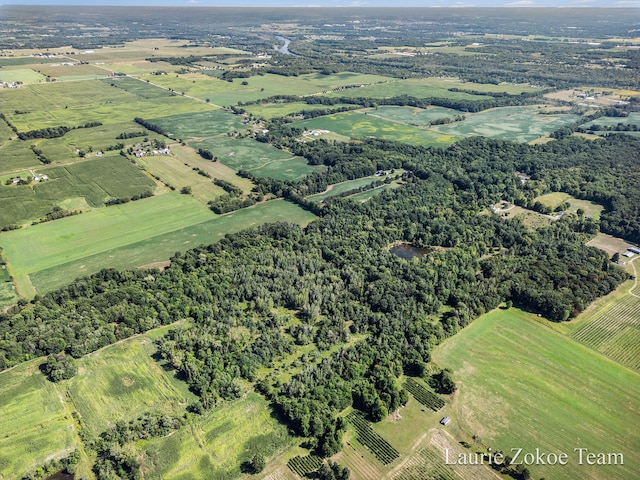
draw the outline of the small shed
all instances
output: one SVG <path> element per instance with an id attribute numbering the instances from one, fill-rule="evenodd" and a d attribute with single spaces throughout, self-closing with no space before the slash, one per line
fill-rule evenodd
<path id="1" fill-rule="evenodd" d="M 446 416 L 440 420 L 440 424 L 446 426 L 451 422 L 451 418 L 448 416 Z"/>

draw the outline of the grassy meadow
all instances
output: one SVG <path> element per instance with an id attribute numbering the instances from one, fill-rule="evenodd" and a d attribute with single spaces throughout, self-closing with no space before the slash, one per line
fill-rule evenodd
<path id="1" fill-rule="evenodd" d="M 226 402 L 201 417 L 196 418 L 193 423 L 168 436 L 138 443 L 136 447 L 140 452 L 141 463 L 145 478 L 152 479 L 170 478 L 182 480 L 200 478 L 206 478 L 210 480 L 229 480 L 243 476 L 239 465 L 249 460 L 256 453 L 262 453 L 268 460 L 290 446 L 295 439 L 288 434 L 286 427 L 278 422 L 271 413 L 268 403 L 263 397 L 254 393 L 248 393 L 240 399 L 230 402 Z"/>
<path id="2" fill-rule="evenodd" d="M 534 198 L 534 201 L 540 201 L 543 205 L 547 206 L 553 210 L 560 205 L 567 202 L 571 205 L 565 212 L 576 213 L 578 209 L 582 209 L 585 215 L 592 217 L 595 220 L 599 220 L 601 212 L 605 209 L 603 206 L 587 200 L 581 200 L 563 192 L 554 192 Z"/>
<path id="3" fill-rule="evenodd" d="M 432 106 L 425 109 L 412 107 L 394 106 L 378 106 L 377 108 L 366 110 L 369 115 L 408 125 L 417 126 L 430 126 L 432 122 L 441 119 L 452 119 L 459 115 L 465 115 L 465 113 L 457 110 L 443 107 Z"/>
<path id="4" fill-rule="evenodd" d="M 533 478 L 573 479 L 582 478 L 614 480 L 634 478 L 640 467 L 640 440 L 637 406 L 640 401 L 640 376 L 537 321 L 537 317 L 514 309 L 494 311 L 479 318 L 454 337 L 447 340 L 433 351 L 433 359 L 439 366 L 451 368 L 458 388 L 451 405 L 452 431 L 471 442 L 471 435 L 477 435 L 484 445 L 507 452 L 512 448 L 523 448 L 527 453 L 539 448 L 545 452 L 568 453 L 570 462 L 565 466 L 530 466 Z M 624 453 L 624 465 L 579 465 L 575 451 L 577 447 L 588 448 L 589 452 Z"/>
<path id="5" fill-rule="evenodd" d="M 363 187 L 367 186 L 377 181 L 383 181 L 390 177 L 373 175 L 371 176 L 361 178 L 347 181 L 336 184 L 330 185 L 325 192 L 320 193 L 308 196 L 307 199 L 320 202 L 328 198 Z M 393 178 L 400 176 L 405 171 L 400 169 L 389 175 Z"/>
<path id="6" fill-rule="evenodd" d="M 65 403 L 65 395 L 63 389 L 48 381 L 38 368 L 42 359 L 25 363 L 0 373 L 0 478 L 7 479 L 19 478 L 30 469 L 43 463 L 47 459 L 56 457 L 60 458 L 69 454 L 79 444 L 75 434 L 76 426 L 70 412 Z"/>
<path id="7" fill-rule="evenodd" d="M 169 329 L 175 328 L 176 324 L 156 329 L 145 334 L 131 338 L 85 356 L 78 363 L 78 373 L 71 379 L 63 383 L 73 404 L 79 413 L 85 425 L 93 434 L 97 435 L 120 420 L 127 421 L 135 419 L 146 412 L 163 412 L 169 415 L 182 415 L 187 405 L 195 401 L 196 396 L 189 391 L 186 383 L 176 378 L 171 369 L 166 369 L 152 357 L 158 351 L 154 341 L 166 334 Z"/>

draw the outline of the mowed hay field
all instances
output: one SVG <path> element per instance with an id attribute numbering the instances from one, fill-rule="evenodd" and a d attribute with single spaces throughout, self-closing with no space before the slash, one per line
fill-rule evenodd
<path id="1" fill-rule="evenodd" d="M 119 421 L 134 420 L 146 412 L 161 412 L 170 415 L 181 415 L 187 406 L 195 400 L 196 396 L 190 392 L 186 383 L 176 378 L 171 368 L 166 369 L 152 357 L 157 351 L 156 340 L 178 325 L 174 324 L 155 329 L 143 335 L 134 337 L 89 354 L 77 361 L 78 373 L 71 379 L 60 384 L 68 390 L 69 397 L 80 414 L 84 424 L 95 436 Z"/>
<path id="2" fill-rule="evenodd" d="M 305 225 L 316 218 L 313 214 L 289 202 L 282 200 L 273 200 L 217 217 L 191 196 L 181 195 L 175 206 L 169 198 L 158 204 L 148 205 L 140 204 L 148 199 L 112 208 L 125 208 L 116 218 L 107 220 L 122 226 L 115 229 L 113 234 L 121 233 L 120 237 L 104 242 L 100 239 L 86 243 L 77 252 L 55 231 L 47 233 L 55 240 L 56 250 L 49 250 L 44 261 L 28 255 L 28 251 L 21 249 L 19 243 L 14 244 L 13 251 L 20 251 L 15 262 L 15 274 L 20 292 L 25 296 L 33 294 L 31 288 L 43 293 L 63 286 L 78 277 L 93 274 L 104 268 L 127 269 L 168 260 L 177 252 L 182 252 L 199 246 L 215 243 L 226 235 L 270 222 L 286 222 Z M 71 238 L 79 239 L 85 230 L 93 228 L 99 234 L 103 226 L 103 217 L 98 215 L 93 222 L 70 225 L 66 234 Z M 34 248 L 48 249 L 48 240 L 35 234 L 27 241 L 34 242 Z M 162 211 L 166 204 L 167 214 L 149 214 L 157 208 Z M 173 197 L 179 194 L 168 194 L 154 198 Z M 12 262 L 10 253 L 6 250 L 8 262 Z M 20 271 L 23 278 L 17 278 Z M 47 224 L 28 229 L 38 228 Z"/>
<path id="3" fill-rule="evenodd" d="M 476 434 L 485 445 L 510 453 L 510 448 L 523 448 L 523 452 L 534 452 L 537 447 L 543 452 L 568 453 L 569 461 L 566 466 L 529 466 L 533 478 L 571 479 L 582 478 L 610 480 L 636 478 L 640 467 L 640 416 L 637 407 L 640 403 L 640 375 L 536 321 L 537 317 L 515 309 L 494 311 L 479 318 L 459 333 L 444 342 L 433 353 L 433 359 L 439 366 L 451 368 L 459 388 L 452 405 L 453 430 L 458 429 L 468 438 Z M 590 453 L 623 453 L 625 465 L 579 465 L 575 448 L 587 448 Z"/>
<path id="4" fill-rule="evenodd" d="M 152 439 L 138 444 L 139 456 L 145 479 L 185 479 L 229 480 L 242 476 L 240 466 L 251 459 L 255 453 L 262 453 L 267 460 L 291 446 L 295 440 L 289 434 L 286 427 L 278 422 L 271 413 L 268 403 L 263 397 L 254 393 L 248 393 L 240 399 L 223 403 L 201 417 L 196 417 L 193 423 L 166 437 Z"/>
<path id="5" fill-rule="evenodd" d="M 577 213 L 577 209 L 582 209 L 585 215 L 592 217 L 595 220 L 599 220 L 601 212 L 605 209 L 603 206 L 587 200 L 581 200 L 574 197 L 569 194 L 562 192 L 555 192 L 536 197 L 533 201 L 539 201 L 544 205 L 552 209 L 554 209 L 562 203 L 568 202 L 571 206 L 565 211 L 573 213 Z"/>
<path id="6" fill-rule="evenodd" d="M 18 479 L 30 469 L 43 463 L 48 458 L 60 458 L 68 455 L 78 445 L 75 432 L 76 427 L 70 411 L 65 408 L 63 390 L 46 379 L 39 369 L 42 358 L 18 366 L 0 373 L 0 479 Z"/>

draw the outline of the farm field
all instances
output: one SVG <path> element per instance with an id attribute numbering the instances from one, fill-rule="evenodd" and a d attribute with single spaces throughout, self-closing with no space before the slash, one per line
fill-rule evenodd
<path id="1" fill-rule="evenodd" d="M 420 79 L 392 80 L 385 83 L 334 92 L 329 95 L 339 97 L 343 96 L 352 97 L 387 98 L 400 95 L 412 96 L 418 98 L 436 97 L 443 98 L 477 100 L 488 97 L 461 92 L 451 92 L 450 88 L 488 93 L 499 92 L 519 93 L 523 91 L 534 91 L 530 87 L 520 86 L 479 84 L 461 81 L 455 78 L 425 78 Z"/>
<path id="2" fill-rule="evenodd" d="M 562 192 L 555 192 L 536 197 L 533 201 L 540 201 L 543 205 L 547 206 L 553 210 L 562 203 L 568 202 L 571 206 L 565 211 L 572 213 L 576 213 L 578 209 L 582 209 L 585 215 L 589 216 L 595 220 L 599 220 L 601 212 L 605 209 L 603 206 L 587 200 L 581 200 L 574 197 L 569 194 Z"/>
<path id="3" fill-rule="evenodd" d="M 245 105 L 242 108 L 253 115 L 254 117 L 268 119 L 285 116 L 297 112 L 305 110 L 306 111 L 326 109 L 328 108 L 333 109 L 344 107 L 354 108 L 354 105 L 338 104 L 329 106 L 325 105 L 308 104 L 304 102 L 290 102 L 288 103 L 279 103 L 259 104 Z"/>
<path id="4" fill-rule="evenodd" d="M 15 288 L 5 264 L 3 262 L 0 266 L 0 311 L 2 311 L 3 307 L 8 306 L 14 304 L 17 300 L 17 296 L 15 292 Z M 0 260 L 4 261 L 0 253 Z"/>
<path id="5" fill-rule="evenodd" d="M 176 138 L 185 139 L 208 137 L 222 134 L 236 130 L 243 129 L 242 117 L 227 111 L 210 106 L 208 111 L 176 115 L 164 116 L 161 118 L 144 118 L 149 122 L 160 127 L 174 135 Z"/>
<path id="6" fill-rule="evenodd" d="M 12 479 L 19 478 L 31 468 L 41 464 L 48 458 L 66 456 L 78 445 L 75 433 L 75 425 L 70 413 L 65 407 L 63 390 L 47 380 L 38 368 L 43 359 L 39 359 L 19 365 L 12 369 L 0 372 L 0 447 L 0 478 Z"/>
<path id="7" fill-rule="evenodd" d="M 36 83 L 41 83 L 45 81 L 46 77 L 32 69 L 24 68 L 17 68 L 13 69 L 7 68 L 2 68 L 0 71 L 0 82 L 21 82 L 25 85 Z"/>
<path id="8" fill-rule="evenodd" d="M 137 445 L 145 478 L 153 479 L 170 478 L 180 479 L 205 478 L 212 480 L 231 480 L 242 475 L 240 465 L 259 452 L 269 459 L 292 445 L 295 440 L 288 434 L 287 429 L 272 416 L 268 402 L 262 397 L 254 393 L 248 393 L 241 399 L 225 403 L 201 417 L 196 417 L 193 423 L 182 428 L 174 434 L 163 438 L 155 438 Z"/>
<path id="9" fill-rule="evenodd" d="M 212 110 L 211 106 L 166 92 L 166 98 L 159 102 L 157 98 L 145 99 L 104 82 L 92 80 L 70 82 L 57 82 L 32 85 L 17 89 L 0 91 L 0 111 L 6 112 L 7 119 L 21 132 L 62 125 L 74 127 L 91 122 L 100 122 L 105 125 L 115 123 L 132 122 L 135 117 L 141 117 L 147 119 L 194 112 Z M 15 109 L 29 113 L 15 114 Z"/>
<path id="10" fill-rule="evenodd" d="M 72 198 L 83 198 L 90 207 L 101 207 L 108 199 L 130 197 L 155 189 L 155 182 L 127 160 L 116 153 L 64 166 L 56 166 L 33 169 L 29 172 L 22 173 L 22 177 L 45 174 L 50 178 L 45 181 L 33 182 L 28 185 L 0 185 L 0 225 L 4 226 L 42 218 L 49 212 L 54 205 L 61 205 L 65 201 Z M 0 247 L 4 240 L 0 236 Z"/>
<path id="11" fill-rule="evenodd" d="M 295 122 L 294 125 L 310 130 L 327 130 L 356 138 L 374 137 L 408 143 L 413 145 L 446 147 L 460 138 L 455 136 L 430 130 L 421 129 L 416 127 L 386 120 L 370 115 L 365 112 L 359 111 L 357 112 L 346 112 Z"/>
<path id="12" fill-rule="evenodd" d="M 186 383 L 177 379 L 171 369 L 167 370 L 152 357 L 158 349 L 154 342 L 172 329 L 177 328 L 177 323 L 155 329 L 139 336 L 134 337 L 87 355 L 77 362 L 78 372 L 73 378 L 60 384 L 68 390 L 69 398 L 92 434 L 98 435 L 118 421 L 134 420 L 146 412 L 162 412 L 169 415 L 181 415 L 188 404 L 192 403 L 197 397 L 189 391 Z"/>
<path id="13" fill-rule="evenodd" d="M 433 131 L 458 137 L 466 137 L 472 135 L 479 135 L 497 139 L 524 142 L 528 142 L 549 134 L 563 126 L 577 121 L 581 117 L 570 114 L 540 114 L 537 106 L 525 106 L 523 107 L 507 107 L 492 109 L 478 113 L 466 114 L 464 121 L 445 125 L 431 127 Z"/>
<path id="14" fill-rule="evenodd" d="M 347 72 L 343 72 L 332 75 L 323 75 L 319 73 L 302 75 L 295 77 L 285 77 L 280 75 L 266 74 L 245 79 L 234 79 L 230 82 L 200 73 L 193 73 L 177 75 L 143 76 L 142 80 L 159 85 L 165 88 L 172 88 L 175 92 L 182 93 L 204 100 L 209 99 L 213 105 L 227 106 L 234 105 L 240 102 L 263 99 L 271 96 L 284 94 L 304 96 L 323 92 L 349 85 L 385 82 L 392 79 L 388 77 Z"/>
<path id="15" fill-rule="evenodd" d="M 312 214 L 289 202 L 282 200 L 274 200 L 220 216 L 210 213 L 212 219 L 179 228 L 167 233 L 148 236 L 136 241 L 97 252 L 90 251 L 73 260 L 56 264 L 29 274 L 30 281 L 38 292 L 46 292 L 63 286 L 78 277 L 95 273 L 104 268 L 126 269 L 168 260 L 178 251 L 183 252 L 192 248 L 217 242 L 226 235 L 270 222 L 288 222 L 305 226 L 316 217 Z M 133 217 L 127 217 L 122 221 L 135 223 L 135 218 L 143 218 L 147 215 L 142 212 L 132 212 Z M 199 205 L 206 208 L 190 197 L 182 196 Z M 188 212 L 192 213 L 193 206 L 186 205 Z M 187 218 L 179 220 L 187 222 Z"/>
<path id="16" fill-rule="evenodd" d="M 593 125 L 597 125 L 609 127 L 613 127 L 619 124 L 628 125 L 633 125 L 640 126 L 640 113 L 636 112 L 631 112 L 628 117 L 609 117 L 605 116 L 597 118 L 597 119 L 582 125 L 582 128 L 587 129 Z"/>
<path id="17" fill-rule="evenodd" d="M 433 351 L 433 359 L 439 366 L 452 368 L 458 388 L 452 407 L 453 430 L 459 429 L 468 438 L 476 434 L 485 445 L 508 452 L 512 448 L 522 448 L 527 452 L 534 452 L 537 447 L 546 452 L 567 452 L 570 462 L 565 466 L 530 466 L 532 478 L 574 479 L 583 477 L 586 468 L 590 479 L 632 479 L 640 467 L 640 435 L 637 429 L 638 413 L 635 407 L 640 400 L 640 378 L 638 374 L 604 358 L 599 354 L 548 328 L 536 321 L 537 317 L 514 309 L 493 311 L 479 318 L 453 338 L 447 340 Z M 574 447 L 586 448 L 591 452 L 602 452 L 604 444 L 608 452 L 623 452 L 625 465 L 595 466 L 578 465 Z"/>
<path id="18" fill-rule="evenodd" d="M 463 115 L 466 113 L 456 110 L 442 107 L 432 106 L 425 109 L 412 107 L 394 106 L 378 106 L 377 108 L 365 110 L 370 115 L 408 125 L 417 126 L 430 126 L 432 121 L 440 119 L 452 119 L 459 115 Z"/>
<path id="19" fill-rule="evenodd" d="M 230 137 L 219 137 L 198 142 L 189 142 L 189 145 L 195 149 L 203 148 L 209 150 L 217 157 L 219 162 L 235 170 L 246 170 L 258 176 L 280 179 L 298 179 L 325 167 L 311 166 L 303 157 L 296 157 L 284 151 L 267 144 L 249 138 L 243 139 L 238 139 Z"/>
<path id="20" fill-rule="evenodd" d="M 169 193 L 164 195 L 143 199 L 135 202 L 98 209 L 79 215 L 41 224 L 27 228 L 1 233 L 0 242 L 17 283 L 21 294 L 29 296 L 30 292 L 24 290 L 24 278 L 34 273 L 96 254 L 111 250 L 187 227 L 213 218 L 214 214 L 192 197 L 175 193 Z M 75 275 L 84 273 L 80 269 Z M 107 261 L 103 268 L 109 266 Z"/>

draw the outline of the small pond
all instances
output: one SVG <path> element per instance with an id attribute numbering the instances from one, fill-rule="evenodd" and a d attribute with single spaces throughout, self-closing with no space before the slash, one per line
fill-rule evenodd
<path id="1" fill-rule="evenodd" d="M 408 260 L 415 257 L 420 258 L 432 252 L 434 249 L 426 248 L 419 248 L 407 243 L 404 243 L 392 246 L 389 252 L 403 259 Z"/>

